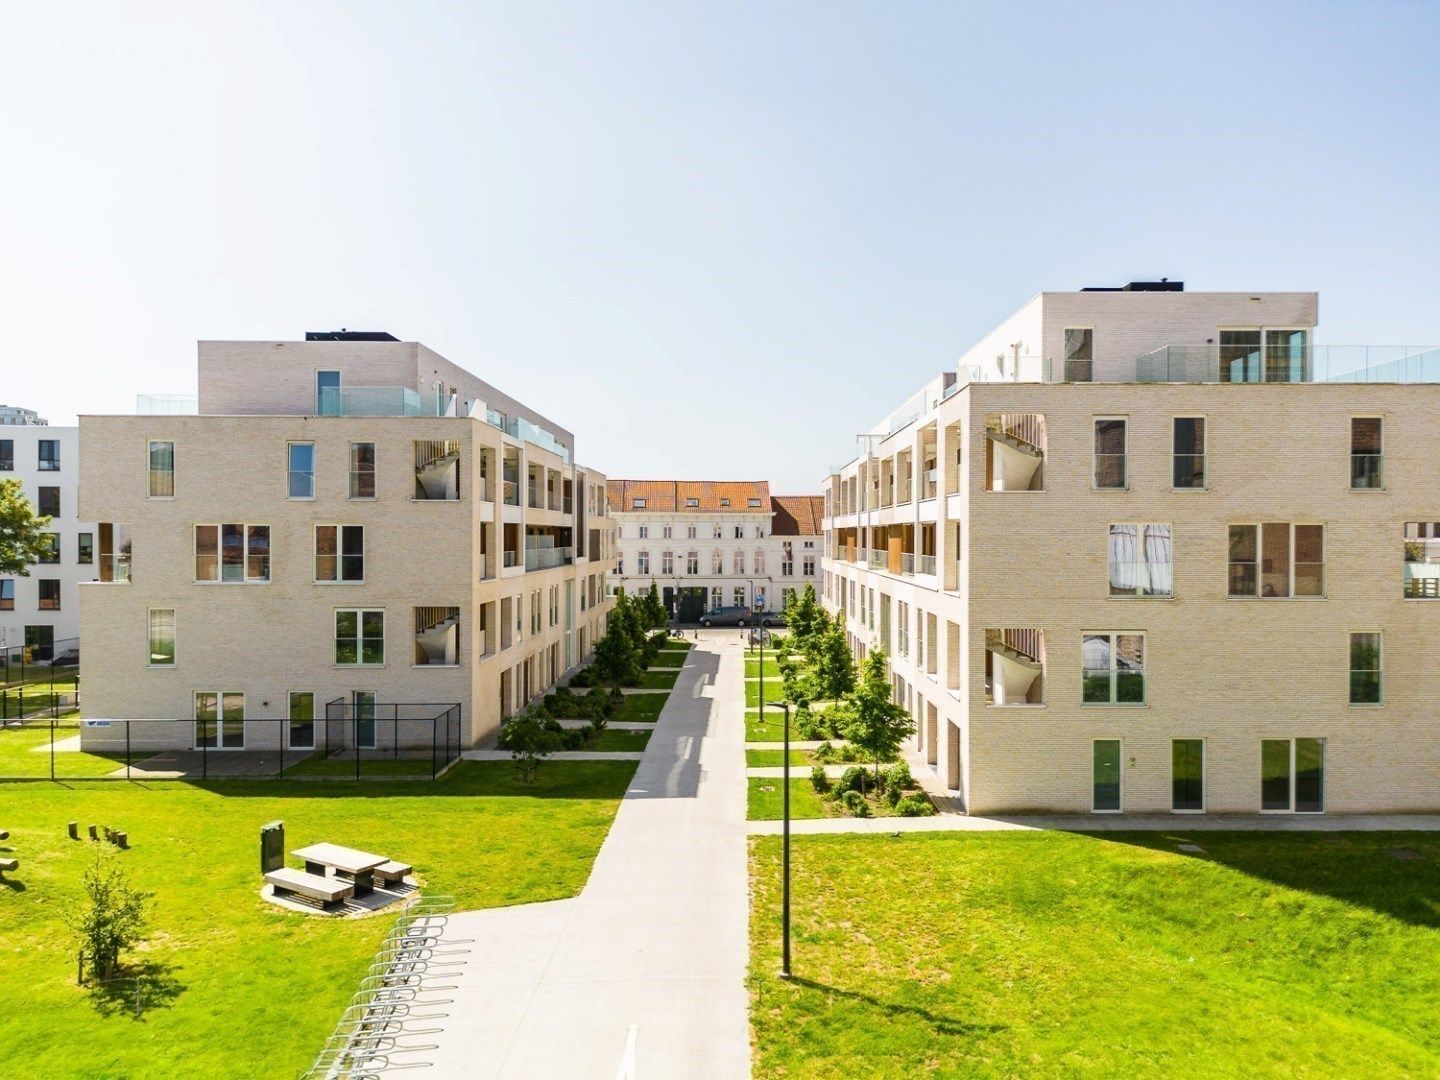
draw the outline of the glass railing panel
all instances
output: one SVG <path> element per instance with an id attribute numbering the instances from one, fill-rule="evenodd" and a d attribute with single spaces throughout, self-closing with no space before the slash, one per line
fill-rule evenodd
<path id="1" fill-rule="evenodd" d="M 1382 487 L 1382 454 L 1351 454 L 1351 489 L 1378 489 Z"/>

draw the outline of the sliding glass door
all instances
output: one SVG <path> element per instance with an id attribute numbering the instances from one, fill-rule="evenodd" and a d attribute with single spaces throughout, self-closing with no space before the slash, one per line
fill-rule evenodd
<path id="1" fill-rule="evenodd" d="M 1177 739 L 1172 741 L 1172 812 L 1204 812 L 1204 742 L 1199 739 Z"/>
<path id="2" fill-rule="evenodd" d="M 1324 740 L 1315 738 L 1262 740 L 1261 754 L 1262 812 L 1322 813 L 1324 808 Z"/>

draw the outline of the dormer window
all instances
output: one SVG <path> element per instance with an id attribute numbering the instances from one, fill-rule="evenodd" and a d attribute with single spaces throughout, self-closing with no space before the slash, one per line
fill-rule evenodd
<path id="1" fill-rule="evenodd" d="M 727 497 L 723 497 L 719 500 L 719 504 L 721 508 L 726 508 L 730 507 L 731 503 L 730 499 Z"/>
<path id="2" fill-rule="evenodd" d="M 644 509 L 646 506 L 646 500 L 643 498 L 635 498 L 632 503 L 633 509 Z"/>
<path id="3" fill-rule="evenodd" d="M 694 497 L 687 497 L 685 501 L 685 506 L 688 508 L 698 508 L 699 504 L 698 498 Z"/>
<path id="4" fill-rule="evenodd" d="M 761 504 L 761 500 L 758 498 L 749 498 L 747 501 L 749 508 L 759 508 Z"/>

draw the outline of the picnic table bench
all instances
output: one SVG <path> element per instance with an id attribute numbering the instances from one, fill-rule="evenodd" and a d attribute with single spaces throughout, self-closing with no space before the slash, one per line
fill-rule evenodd
<path id="1" fill-rule="evenodd" d="M 283 867 L 265 874 L 265 880 L 276 892 L 297 894 L 320 901 L 323 907 L 329 909 L 355 893 L 355 886 L 351 883 L 323 875 Z"/>
<path id="2" fill-rule="evenodd" d="M 353 883 L 355 897 L 367 895 L 373 891 L 373 881 L 376 870 L 391 864 L 387 857 L 328 843 L 319 843 L 296 850 L 292 854 L 305 862 L 305 867 L 308 874 L 324 877 L 328 868 L 346 877 Z"/>

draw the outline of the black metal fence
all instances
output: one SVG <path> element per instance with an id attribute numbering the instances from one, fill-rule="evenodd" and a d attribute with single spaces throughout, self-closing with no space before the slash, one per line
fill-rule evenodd
<path id="1" fill-rule="evenodd" d="M 32 717 L 58 717 L 79 708 L 79 643 L 77 638 L 54 641 L 49 639 L 28 644 L 0 647 L 0 723 Z"/>
<path id="2" fill-rule="evenodd" d="M 347 702 L 330 702 L 324 718 L 219 718 L 196 720 L 71 720 L 41 719 L 0 729 L 0 780 L 162 780 L 277 779 L 296 780 L 435 780 L 460 758 L 464 733 L 460 704 L 380 704 L 356 706 Z"/>

